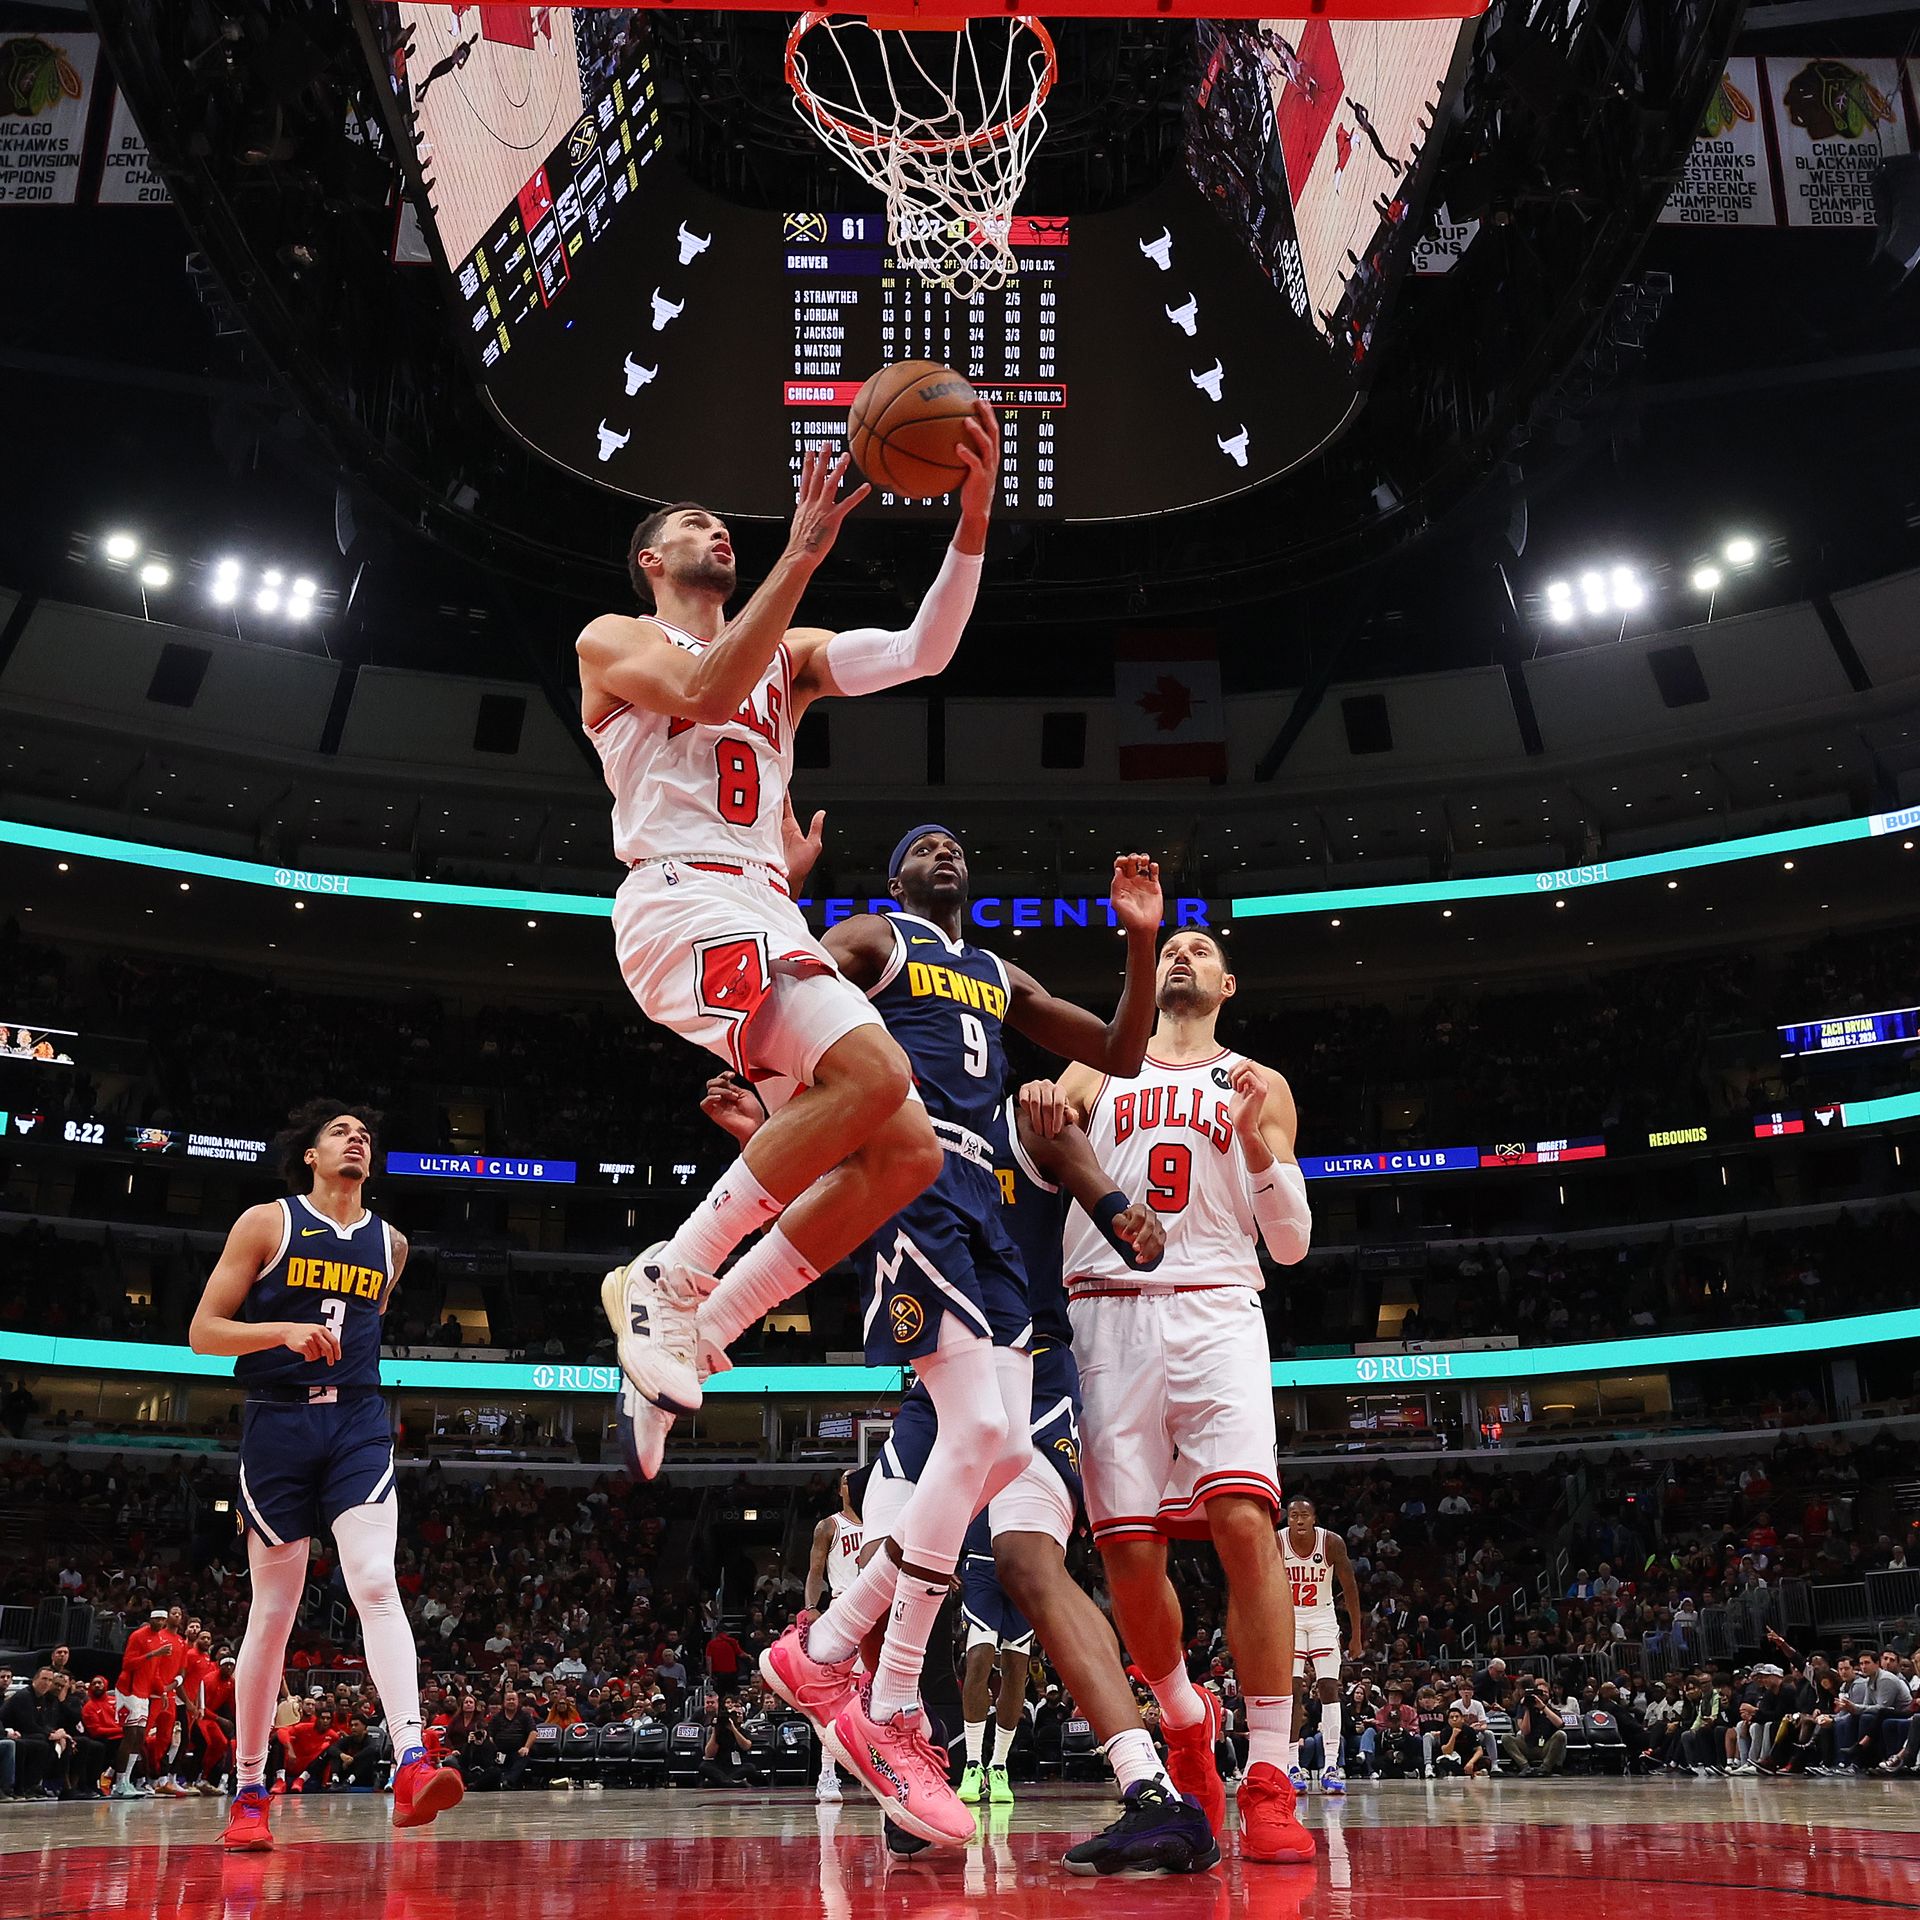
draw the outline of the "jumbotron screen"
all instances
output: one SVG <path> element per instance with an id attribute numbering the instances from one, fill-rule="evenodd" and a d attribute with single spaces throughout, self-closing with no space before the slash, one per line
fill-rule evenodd
<path id="1" fill-rule="evenodd" d="M 701 190 L 675 163 L 658 102 L 662 75 L 643 13 L 507 5 L 423 6 L 404 0 L 375 14 L 391 45 L 388 79 L 412 143 L 421 210 L 476 378 L 503 423 L 555 464 L 643 502 L 696 497 L 731 515 L 784 517 L 803 450 L 844 437 L 847 405 L 866 377 L 890 361 L 925 357 L 955 366 L 993 400 L 1004 421 L 1003 507 L 1025 518 L 1119 519 L 1198 505 L 1258 486 L 1316 454 L 1345 428 L 1361 402 L 1358 356 L 1317 317 L 1329 252 L 1359 231 L 1349 222 L 1295 218 L 1308 300 L 1249 245 L 1242 203 L 1221 200 L 1180 170 L 1125 209 L 1082 215 L 1021 206 L 1012 236 L 1019 268 L 1005 286 L 962 304 L 897 265 L 881 214 L 847 205 L 748 210 Z M 1407 77 L 1373 91 L 1372 125 L 1399 141 L 1444 78 L 1460 22 L 1394 27 L 1420 43 Z M 1345 27 L 1333 54 L 1307 28 L 1294 29 L 1334 92 L 1349 53 Z M 1366 162 L 1312 186 L 1309 202 L 1373 188 Z M 939 518 L 952 504 L 878 496 L 865 513 Z M 1262 133 L 1234 127 L 1257 175 Z"/>

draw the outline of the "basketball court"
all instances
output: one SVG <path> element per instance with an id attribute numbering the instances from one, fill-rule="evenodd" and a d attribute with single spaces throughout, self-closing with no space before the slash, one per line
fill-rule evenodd
<path id="1" fill-rule="evenodd" d="M 809 1795 L 738 1796 L 715 1792 L 529 1793 L 472 1798 L 428 1831 L 394 1835 L 383 1799 L 276 1800 L 277 1852 L 225 1857 L 214 1844 L 224 1803 L 5 1809 L 0 1815 L 0 1913 L 121 1920 L 247 1920 L 292 1907 L 401 1920 L 555 1920 L 598 1908 L 695 1910 L 716 1920 L 879 1920 L 909 1913 L 939 1920 L 982 1914 L 1022 1920 L 1395 1920 L 1430 1911 L 1482 1916 L 1555 1911 L 1572 1920 L 1641 1920 L 1653 1903 L 1707 1920 L 1804 1920 L 1836 1910 L 1907 1915 L 1920 1909 L 1920 1797 L 1906 1784 L 1687 1780 L 1356 1785 L 1344 1803 L 1303 1802 L 1303 1818 L 1325 1843 L 1313 1867 L 1251 1866 L 1229 1856 L 1217 1871 L 1188 1879 L 1080 1881 L 1058 1869 L 1058 1853 L 1108 1820 L 1108 1797 L 1072 1788 L 1026 1788 L 965 1851 L 890 1863 L 870 1807 L 817 1808 Z"/>

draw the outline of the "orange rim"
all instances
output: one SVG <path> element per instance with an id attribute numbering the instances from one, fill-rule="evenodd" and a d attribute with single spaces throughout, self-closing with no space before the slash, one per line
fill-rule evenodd
<path id="1" fill-rule="evenodd" d="M 895 141 L 851 123 L 828 108 L 812 94 L 799 67 L 797 51 L 805 35 L 832 18 L 832 10 L 822 9 L 800 14 L 788 36 L 785 59 L 785 77 L 797 98 L 815 121 L 836 131 L 856 146 L 871 149 L 895 143 L 910 151 L 933 153 L 967 151 L 1004 141 L 1019 131 L 1046 100 L 1057 77 L 1057 54 L 1054 42 L 1043 21 L 1034 16 L 1012 16 L 1009 24 L 1027 29 L 1039 43 L 1045 63 L 1032 99 L 1013 116 L 963 139 L 924 139 Z"/>

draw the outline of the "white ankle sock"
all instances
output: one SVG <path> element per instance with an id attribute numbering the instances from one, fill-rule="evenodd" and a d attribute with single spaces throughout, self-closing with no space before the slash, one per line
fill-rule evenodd
<path id="1" fill-rule="evenodd" d="M 987 1721 L 966 1721 L 964 1725 L 965 1757 L 967 1766 L 982 1765 Z"/>
<path id="2" fill-rule="evenodd" d="M 884 1547 L 860 1571 L 845 1593 L 837 1595 L 829 1612 L 814 1621 L 808 1631 L 807 1648 L 813 1659 L 832 1663 L 852 1657 L 871 1628 L 885 1615 L 892 1602 L 899 1580 L 899 1564 Z"/>
<path id="3" fill-rule="evenodd" d="M 741 1157 L 725 1171 L 696 1210 L 684 1221 L 668 1244 L 667 1256 L 703 1275 L 713 1275 L 737 1245 L 781 1212 L 784 1205 L 769 1194 Z"/>
<path id="4" fill-rule="evenodd" d="M 996 1720 L 994 1724 L 995 1736 L 991 1764 L 996 1767 L 1005 1767 L 1008 1762 L 1016 1735 L 1017 1729 L 1004 1727 Z"/>
<path id="5" fill-rule="evenodd" d="M 1205 1704 L 1182 1663 L 1163 1676 L 1149 1681 L 1150 1688 L 1160 1706 L 1163 1725 L 1176 1731 L 1199 1724 L 1206 1716 Z"/>
<path id="6" fill-rule="evenodd" d="M 1320 1723 L 1323 1745 L 1323 1769 L 1343 1770 L 1343 1708 L 1338 1702 L 1322 1704 Z"/>
<path id="7" fill-rule="evenodd" d="M 944 1578 L 934 1581 L 915 1574 L 900 1578 L 871 1688 L 871 1717 L 879 1723 L 918 1705 L 920 1676 L 924 1665 L 927 1642 L 950 1587 Z"/>
<path id="8" fill-rule="evenodd" d="M 1133 1727 L 1116 1734 L 1103 1745 L 1122 1793 L 1138 1782 L 1155 1781 L 1172 1794 L 1176 1791 L 1153 1745 L 1151 1737 L 1142 1727 Z"/>
<path id="9" fill-rule="evenodd" d="M 803 1289 L 819 1276 L 794 1248 L 777 1225 L 736 1264 L 698 1308 L 699 1332 L 723 1349 L 786 1300 Z"/>
<path id="10" fill-rule="evenodd" d="M 1271 1764 L 1284 1772 L 1288 1765 L 1288 1741 L 1291 1724 L 1293 1702 L 1290 1695 L 1280 1697 L 1247 1695 L 1246 1710 L 1249 1739 L 1248 1765 Z"/>

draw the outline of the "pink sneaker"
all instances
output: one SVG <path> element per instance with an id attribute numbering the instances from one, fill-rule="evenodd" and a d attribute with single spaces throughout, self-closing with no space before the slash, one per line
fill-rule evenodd
<path id="1" fill-rule="evenodd" d="M 840 1711 L 826 1740 L 840 1764 L 864 1783 L 894 1824 L 933 1844 L 962 1847 L 975 1837 L 976 1821 L 951 1786 L 949 1756 L 928 1737 L 925 1713 L 917 1708 L 902 1711 L 883 1723 L 871 1718 L 871 1688 L 862 1688 Z"/>
<path id="2" fill-rule="evenodd" d="M 826 1742 L 831 1725 L 855 1694 L 854 1655 L 842 1661 L 827 1662 L 815 1659 L 807 1650 L 808 1631 L 818 1617 L 812 1611 L 802 1611 L 789 1629 L 758 1657 L 758 1669 L 765 1684 L 788 1704 L 806 1716 Z"/>

